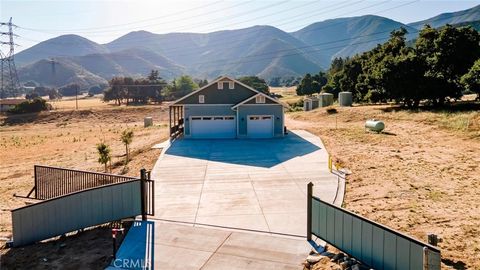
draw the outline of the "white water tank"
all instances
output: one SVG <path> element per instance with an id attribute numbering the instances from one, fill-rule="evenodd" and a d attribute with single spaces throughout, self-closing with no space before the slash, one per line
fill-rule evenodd
<path id="1" fill-rule="evenodd" d="M 340 106 L 352 106 L 353 102 L 353 99 L 352 92 L 340 92 L 338 95 L 338 101 Z"/>

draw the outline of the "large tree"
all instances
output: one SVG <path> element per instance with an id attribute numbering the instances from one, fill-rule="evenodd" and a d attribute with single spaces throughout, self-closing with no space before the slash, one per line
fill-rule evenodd
<path id="1" fill-rule="evenodd" d="M 477 99 L 480 99 L 480 59 L 479 57 L 469 71 L 469 72 L 462 76 L 461 81 L 461 82 L 465 87 L 466 89 L 471 91 L 477 93 Z"/>
<path id="2" fill-rule="evenodd" d="M 257 90 L 267 94 L 269 93 L 269 87 L 264 79 L 260 78 L 256 76 L 247 76 L 243 77 L 237 78 L 239 79 L 237 80 Z"/>

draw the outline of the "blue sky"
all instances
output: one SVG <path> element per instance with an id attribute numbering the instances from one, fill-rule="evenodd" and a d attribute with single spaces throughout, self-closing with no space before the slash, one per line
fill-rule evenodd
<path id="1" fill-rule="evenodd" d="M 295 31 L 314 22 L 341 17 L 346 17 L 373 14 L 390 18 L 405 23 L 421 20 L 446 12 L 451 12 L 466 9 L 480 4 L 480 0 L 475 1 L 423 0 L 321 0 L 314 1 L 300 0 L 271 0 L 267 1 L 241 0 L 206 1 L 136 0 L 123 1 L 91 0 L 36 1 L 30 0 L 0 0 L 0 21 L 5 21 L 12 17 L 15 24 L 20 27 L 14 30 L 21 37 L 15 38 L 19 46 L 16 51 L 25 49 L 41 41 L 63 34 L 78 34 L 99 43 L 109 42 L 131 31 L 144 30 L 156 33 L 183 32 L 210 32 L 227 29 L 235 29 L 258 25 L 272 25 L 286 31 Z"/>

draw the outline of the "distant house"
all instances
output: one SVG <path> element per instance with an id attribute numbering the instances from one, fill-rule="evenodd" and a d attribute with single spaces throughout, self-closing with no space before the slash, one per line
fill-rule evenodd
<path id="1" fill-rule="evenodd" d="M 231 78 L 224 76 L 197 90 L 179 99 L 170 105 L 170 130 L 171 136 L 176 136 L 182 134 L 186 138 L 265 138 L 282 137 L 284 134 L 284 105 L 274 98 L 240 82 Z"/>
<path id="2" fill-rule="evenodd" d="M 17 105 L 27 100 L 23 99 L 0 99 L 0 112 L 5 112 L 15 107 L 15 105 Z"/>

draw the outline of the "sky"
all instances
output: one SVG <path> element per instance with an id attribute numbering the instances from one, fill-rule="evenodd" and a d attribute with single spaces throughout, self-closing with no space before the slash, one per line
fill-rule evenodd
<path id="1" fill-rule="evenodd" d="M 268 0 L 210 0 L 206 1 L 164 0 L 125 0 L 121 1 L 105 0 L 65 0 L 61 1 L 27 0 L 0 0 L 0 22 L 4 22 L 13 16 L 13 23 L 18 26 L 14 31 L 19 36 L 15 38 L 17 52 L 25 49 L 45 40 L 64 34 L 77 34 L 99 43 L 107 43 L 131 31 L 144 30 L 155 33 L 186 32 L 204 33 L 228 29 L 236 29 L 259 25 L 271 25 L 288 32 L 295 31 L 315 22 L 342 17 L 358 16 L 372 14 L 389 18 L 404 23 L 409 23 L 429 18 L 445 12 L 452 12 L 467 9 L 480 4 L 480 0 L 474 1 L 434 0 Z M 5 32 L 6 28 L 0 28 L 0 32 Z"/>

